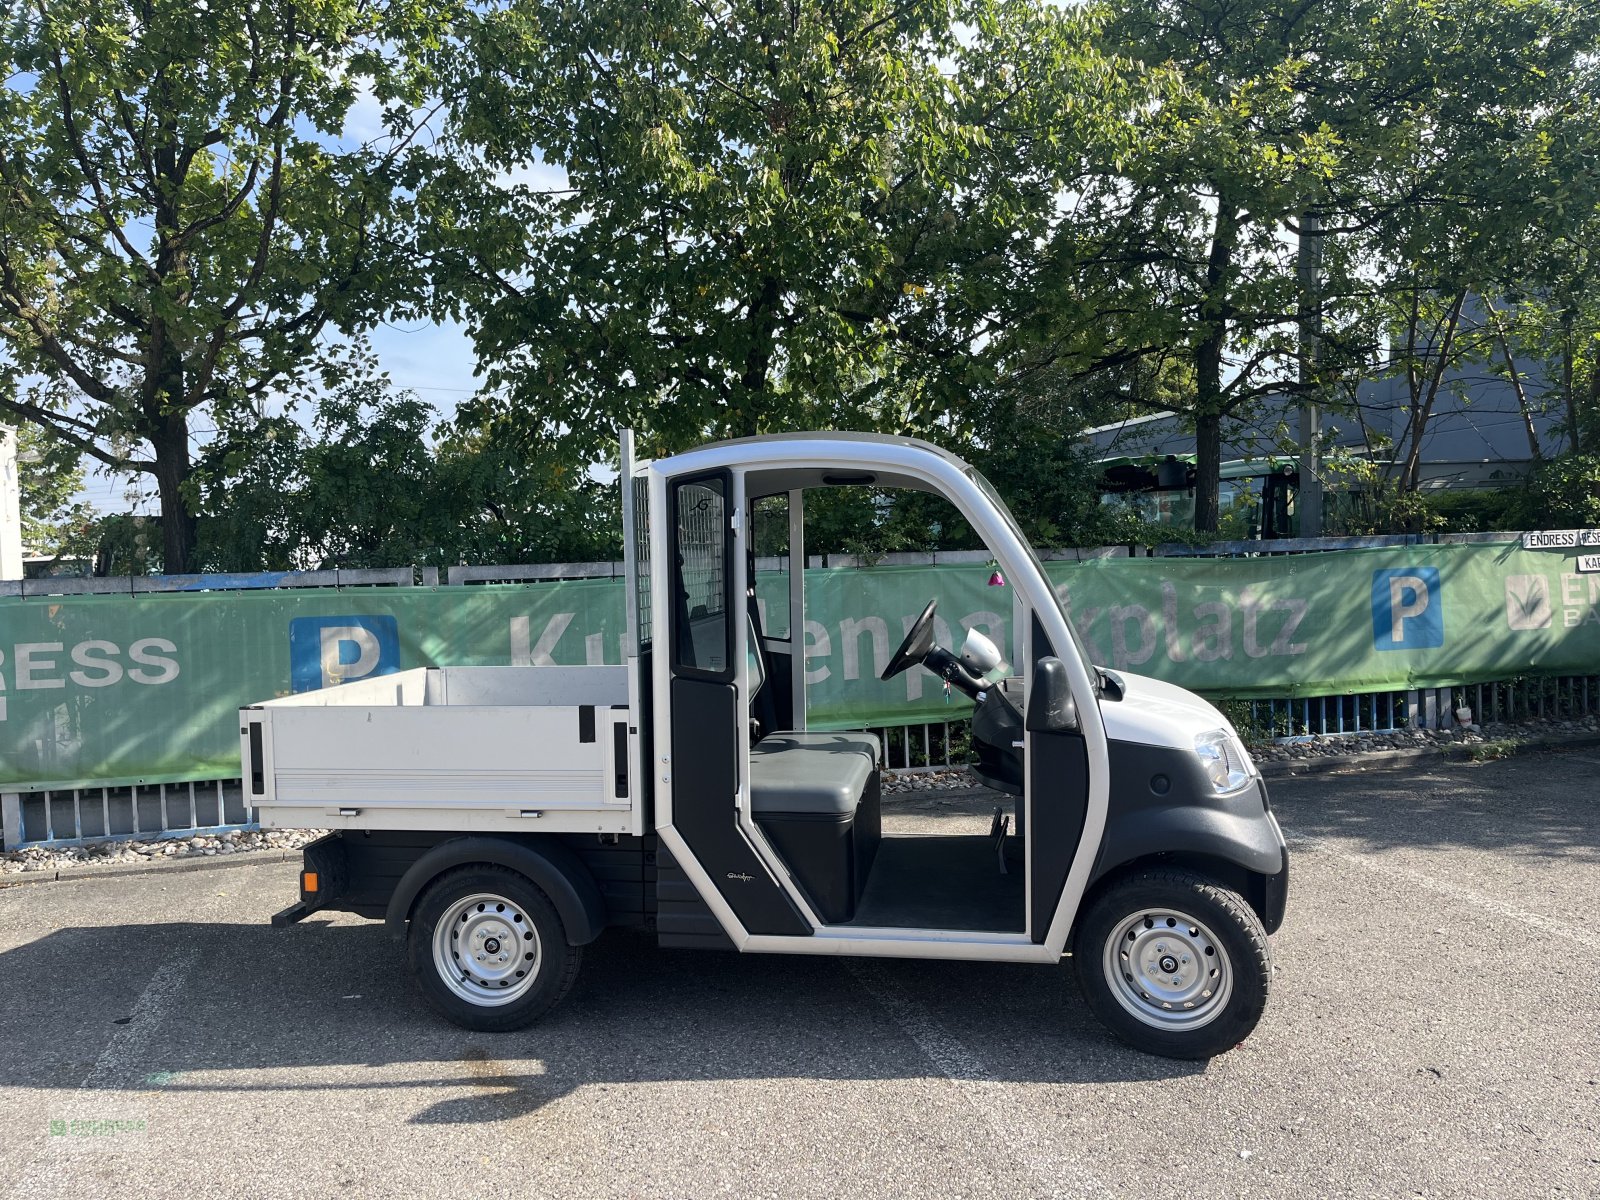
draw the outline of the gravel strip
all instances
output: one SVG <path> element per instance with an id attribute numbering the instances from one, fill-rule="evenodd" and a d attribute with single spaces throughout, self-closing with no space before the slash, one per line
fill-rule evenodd
<path id="1" fill-rule="evenodd" d="M 180 836 L 149 840 L 108 840 L 85 845 L 54 847 L 30 847 L 0 855 L 0 878 L 27 873 L 52 872 L 75 867 L 134 866 L 173 860 L 222 857 L 263 852 L 297 850 L 322 835 L 324 831 L 295 829 L 264 831 L 225 831 L 214 835 Z"/>
<path id="2" fill-rule="evenodd" d="M 881 791 L 885 796 L 915 792 L 976 789 L 981 786 L 975 776 L 964 767 L 902 774 L 887 771 L 880 772 Z"/>
<path id="3" fill-rule="evenodd" d="M 1409 730 L 1392 733 L 1320 736 L 1287 743 L 1252 743 L 1249 748 L 1253 756 L 1262 763 L 1341 757 L 1354 757 L 1384 751 L 1444 749 L 1452 747 L 1583 738 L 1600 734 L 1600 715 L 1571 720 L 1550 720 L 1463 726 L 1440 730 Z"/>

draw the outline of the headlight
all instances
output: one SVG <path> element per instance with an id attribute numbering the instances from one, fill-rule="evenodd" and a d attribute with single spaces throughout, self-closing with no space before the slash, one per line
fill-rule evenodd
<path id="1" fill-rule="evenodd" d="M 1248 784 L 1253 773 L 1250 759 L 1237 737 L 1225 730 L 1219 729 L 1197 735 L 1195 739 L 1195 751 L 1216 792 L 1221 795 L 1238 791 Z"/>

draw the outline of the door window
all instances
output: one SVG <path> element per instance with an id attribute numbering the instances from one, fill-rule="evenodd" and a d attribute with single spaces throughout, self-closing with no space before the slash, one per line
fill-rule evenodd
<path id="1" fill-rule="evenodd" d="M 652 624 L 650 582 L 650 522 L 648 477 L 632 479 L 634 528 L 629 533 L 633 540 L 636 563 L 635 594 L 636 598 L 637 642 L 641 652 L 649 649 L 652 641 Z"/>
<path id="2" fill-rule="evenodd" d="M 727 593 L 730 551 L 727 511 L 728 479 L 722 475 L 680 483 L 673 490 L 676 561 L 674 575 L 674 667 L 679 674 L 732 680 L 732 630 Z"/>
<path id="3" fill-rule="evenodd" d="M 755 559 L 754 584 L 762 635 L 770 639 L 788 641 L 792 624 L 790 609 L 789 498 L 786 493 L 757 498 L 752 505 L 752 543 Z"/>

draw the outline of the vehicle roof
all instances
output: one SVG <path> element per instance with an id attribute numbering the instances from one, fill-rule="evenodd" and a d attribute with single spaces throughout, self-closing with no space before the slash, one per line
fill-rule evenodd
<path id="1" fill-rule="evenodd" d="M 680 464 L 699 455 L 735 447 L 751 450 L 750 459 L 753 464 L 781 461 L 786 444 L 822 442 L 841 449 L 847 446 L 876 447 L 890 446 L 921 451 L 934 455 L 965 471 L 970 467 L 964 460 L 941 447 L 921 439 L 898 435 L 865 432 L 824 430 L 813 432 L 785 432 L 722 440 L 705 444 L 672 457 L 671 461 Z M 772 452 L 762 453 L 762 448 L 769 448 Z"/>

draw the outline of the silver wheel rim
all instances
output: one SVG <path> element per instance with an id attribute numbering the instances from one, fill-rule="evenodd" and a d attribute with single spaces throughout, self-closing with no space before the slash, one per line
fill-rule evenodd
<path id="1" fill-rule="evenodd" d="M 1178 910 L 1163 908 L 1143 909 L 1116 924 L 1106 942 L 1103 967 L 1113 997 L 1133 1017 L 1154 1028 L 1172 1030 L 1194 1029 L 1207 1024 L 1220 1015 L 1232 994 L 1233 970 L 1225 947 L 1205 924 Z"/>
<path id="2" fill-rule="evenodd" d="M 475 1006 L 496 1007 L 515 1002 L 531 988 L 537 978 L 542 959 L 540 938 L 526 912 L 511 900 L 494 894 L 478 893 L 453 902 L 433 928 L 433 956 L 437 973 L 452 993 Z"/>

